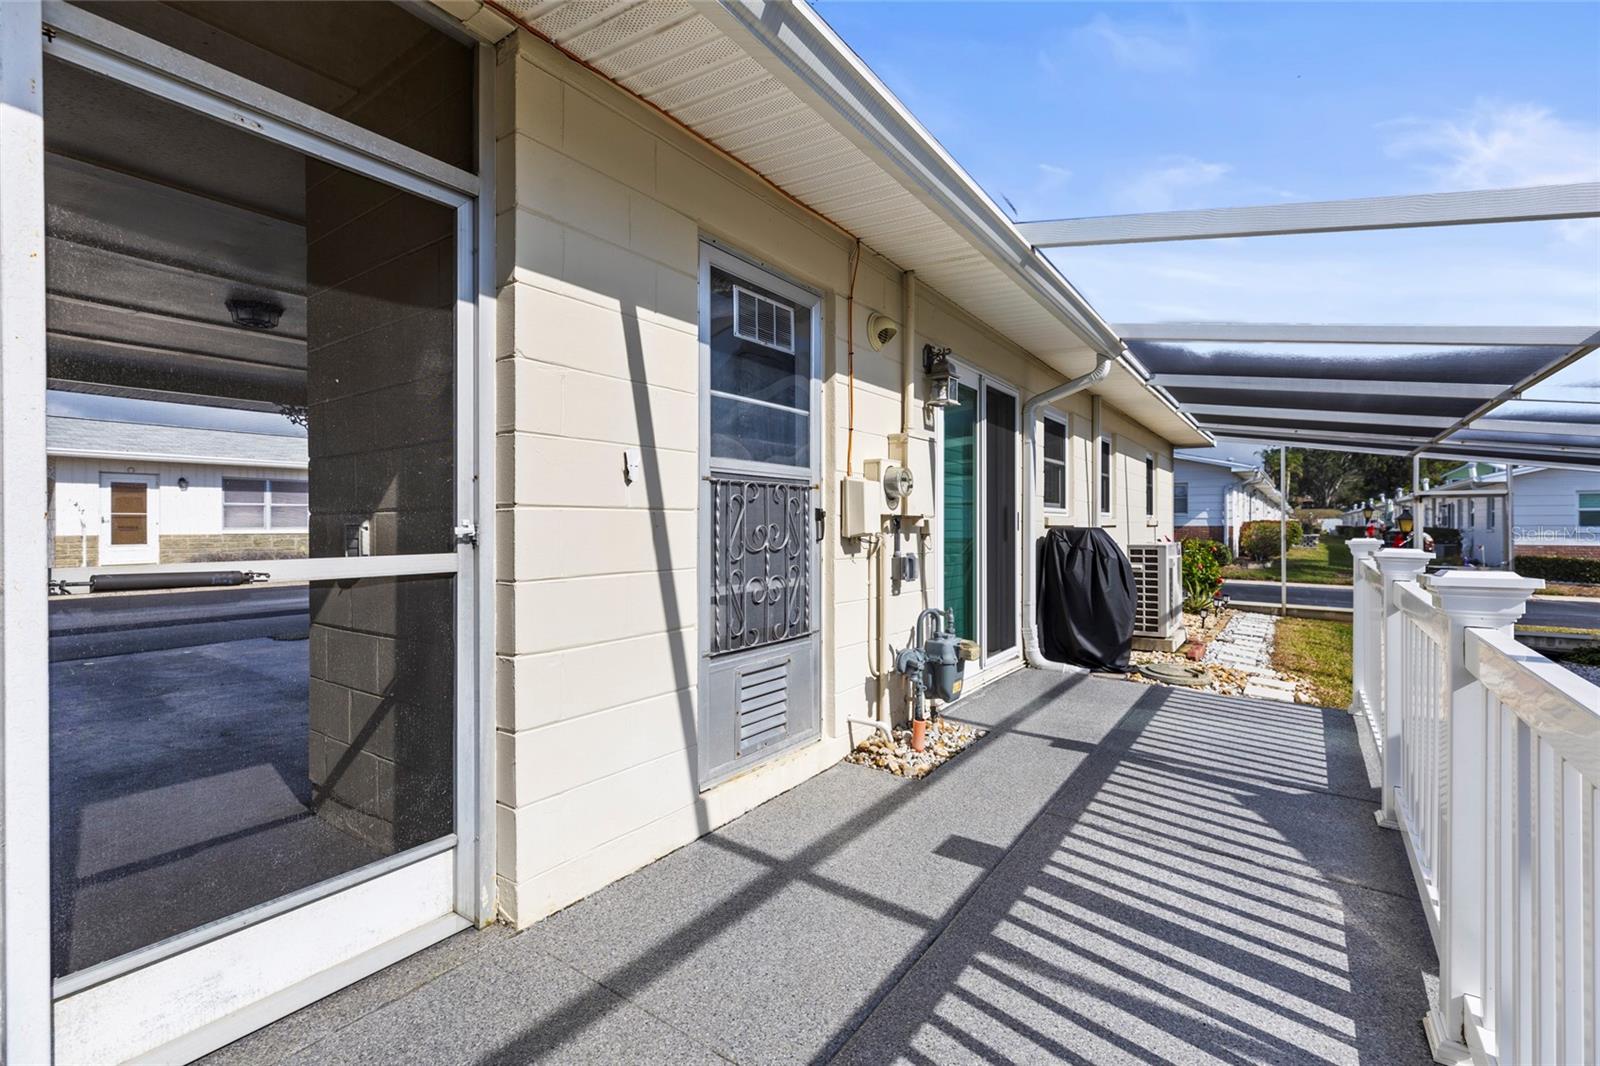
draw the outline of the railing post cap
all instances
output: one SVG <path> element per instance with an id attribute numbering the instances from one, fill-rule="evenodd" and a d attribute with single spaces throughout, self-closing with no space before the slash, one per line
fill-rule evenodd
<path id="1" fill-rule="evenodd" d="M 1387 548 L 1376 552 L 1372 557 L 1379 566 L 1385 578 L 1405 579 L 1422 571 L 1428 563 L 1434 560 L 1433 553 L 1422 549 L 1394 548 Z"/>
<path id="2" fill-rule="evenodd" d="M 1526 578 L 1507 571 L 1474 572 L 1462 571 L 1443 571 L 1420 578 L 1420 584 L 1433 594 L 1439 606 L 1453 621 L 1463 625 L 1496 627 L 1514 624 L 1524 613 L 1527 599 L 1537 590 L 1545 586 L 1544 579 Z"/>
<path id="3" fill-rule="evenodd" d="M 1346 542 L 1349 549 L 1354 557 L 1358 559 L 1374 553 L 1381 548 L 1382 542 L 1379 538 L 1364 538 L 1352 538 Z"/>

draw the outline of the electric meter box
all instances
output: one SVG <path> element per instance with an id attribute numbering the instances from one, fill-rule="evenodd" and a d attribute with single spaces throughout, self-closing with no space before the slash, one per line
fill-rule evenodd
<path id="1" fill-rule="evenodd" d="M 840 481 L 840 535 L 848 540 L 880 532 L 880 510 L 877 498 L 882 495 L 879 486 L 862 477 L 847 477 Z"/>
<path id="2" fill-rule="evenodd" d="M 900 434 L 893 434 L 888 437 L 889 461 L 899 466 L 910 474 L 911 488 L 894 507 L 895 511 L 910 517 L 930 517 L 933 513 L 933 453 L 935 442 L 932 437 Z"/>

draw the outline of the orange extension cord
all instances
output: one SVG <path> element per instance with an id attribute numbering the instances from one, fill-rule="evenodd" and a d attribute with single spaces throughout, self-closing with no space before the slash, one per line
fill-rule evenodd
<path id="1" fill-rule="evenodd" d="M 847 362 L 848 384 L 847 415 L 847 476 L 853 476 L 854 397 L 855 391 L 854 348 L 854 295 L 862 248 L 861 239 L 857 238 L 852 262 L 847 302 Z"/>

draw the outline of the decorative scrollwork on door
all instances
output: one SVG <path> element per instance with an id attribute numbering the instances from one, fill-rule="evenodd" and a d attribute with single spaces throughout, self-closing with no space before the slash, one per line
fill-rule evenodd
<path id="1" fill-rule="evenodd" d="M 809 634 L 811 626 L 812 487 L 787 481 L 711 478 L 712 613 L 711 655 L 754 649 Z"/>

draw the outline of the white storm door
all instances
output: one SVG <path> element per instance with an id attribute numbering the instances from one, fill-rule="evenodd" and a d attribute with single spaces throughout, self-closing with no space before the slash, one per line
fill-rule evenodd
<path id="1" fill-rule="evenodd" d="M 160 496 L 160 479 L 158 475 L 131 473 L 119 474 L 101 473 L 100 501 L 99 560 L 101 565 L 146 564 L 159 562 Z"/>

